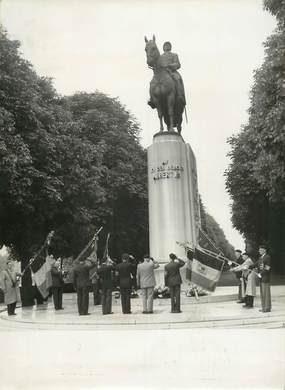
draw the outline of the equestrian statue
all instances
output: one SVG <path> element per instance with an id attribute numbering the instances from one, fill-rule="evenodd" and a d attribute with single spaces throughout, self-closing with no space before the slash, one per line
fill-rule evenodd
<path id="1" fill-rule="evenodd" d="M 181 76 L 177 71 L 181 66 L 179 60 L 178 55 L 171 52 L 172 47 L 170 42 L 165 42 L 163 46 L 164 53 L 161 56 L 156 44 L 155 36 L 153 34 L 153 39 L 149 40 L 145 37 L 146 44 L 145 48 L 148 66 L 152 69 L 154 74 L 150 86 L 150 99 L 148 103 L 152 109 L 156 108 L 160 122 L 160 132 L 164 131 L 163 120 L 167 126 L 167 130 L 171 132 L 175 127 L 180 135 L 181 131 L 182 117 L 186 102 L 183 81 Z"/>

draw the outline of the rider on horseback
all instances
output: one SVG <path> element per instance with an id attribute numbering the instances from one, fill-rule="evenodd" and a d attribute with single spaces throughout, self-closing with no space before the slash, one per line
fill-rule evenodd
<path id="1" fill-rule="evenodd" d="M 163 45 L 163 49 L 164 53 L 160 56 L 159 63 L 161 67 L 166 69 L 169 73 L 175 82 L 176 90 L 176 97 L 178 101 L 181 105 L 185 106 L 186 102 L 183 81 L 181 76 L 177 70 L 181 67 L 178 56 L 177 54 L 171 52 L 172 46 L 170 42 L 165 42 Z M 152 109 L 156 108 L 156 106 L 150 97 L 148 104 Z"/>

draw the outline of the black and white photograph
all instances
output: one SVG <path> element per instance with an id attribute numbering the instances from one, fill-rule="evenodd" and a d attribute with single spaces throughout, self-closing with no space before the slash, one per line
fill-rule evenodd
<path id="1" fill-rule="evenodd" d="M 171 389 L 285 389 L 285 0 L 0 0 L 0 390 Z"/>

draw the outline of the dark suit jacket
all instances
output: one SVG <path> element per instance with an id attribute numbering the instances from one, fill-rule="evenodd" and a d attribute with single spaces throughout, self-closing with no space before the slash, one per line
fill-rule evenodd
<path id="1" fill-rule="evenodd" d="M 172 261 L 165 266 L 165 285 L 169 287 L 179 285 L 183 282 L 182 281 L 180 273 L 180 268 L 186 264 L 183 260 L 177 259 L 179 262 Z"/>
<path id="2" fill-rule="evenodd" d="M 58 267 L 52 266 L 51 269 L 52 283 L 52 287 L 61 287 L 63 285 L 63 281 L 62 274 L 57 268 Z"/>
<path id="3" fill-rule="evenodd" d="M 269 270 L 264 268 L 269 267 L 271 267 L 271 260 L 270 256 L 267 254 L 266 253 L 263 257 L 261 256 L 258 261 L 258 270 L 261 275 L 261 281 L 265 283 L 269 283 L 270 279 L 271 268 Z M 261 269 L 261 265 L 263 265 L 263 269 Z"/>
<path id="4" fill-rule="evenodd" d="M 94 262 L 92 263 L 88 261 L 88 263 L 86 262 L 82 264 L 83 263 L 80 263 L 74 267 L 73 272 L 73 284 L 75 288 L 87 287 L 91 285 L 89 274 L 90 269 L 94 267 L 96 265 Z"/>
<path id="5" fill-rule="evenodd" d="M 101 267 L 98 267 L 98 272 L 97 270 L 101 283 L 101 287 L 105 289 L 112 289 L 113 287 L 112 271 L 114 270 L 114 266 L 112 265 L 104 264 L 103 263 Z"/>
<path id="6" fill-rule="evenodd" d="M 123 288 L 131 288 L 132 286 L 132 276 L 134 271 L 133 266 L 133 265 L 127 262 L 122 262 L 116 266 L 116 270 L 118 271 L 119 275 L 119 286 Z"/>

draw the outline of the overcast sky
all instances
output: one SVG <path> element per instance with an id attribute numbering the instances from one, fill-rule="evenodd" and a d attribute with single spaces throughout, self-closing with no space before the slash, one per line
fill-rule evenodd
<path id="1" fill-rule="evenodd" d="M 154 32 L 161 51 L 164 40 L 172 41 L 173 51 L 178 54 L 182 66 L 180 70 L 185 83 L 189 123 L 183 126 L 182 134 L 185 141 L 191 144 L 197 159 L 199 190 L 207 210 L 218 221 L 232 245 L 244 248 L 242 237 L 233 229 L 230 219 L 230 200 L 225 189 L 224 171 L 229 164 L 227 138 L 241 130 L 241 125 L 246 123 L 250 89 L 253 82 L 253 71 L 261 65 L 264 57 L 264 50 L 262 44 L 275 28 L 275 19 L 263 9 L 262 0 L 195 0 L 161 1 L 123 0 L 118 1 L 72 0 L 1 0 L 1 21 L 11 38 L 21 40 L 23 56 L 33 64 L 38 74 L 51 77 L 59 94 L 72 94 L 77 91 L 91 92 L 97 90 L 118 98 L 131 111 L 142 126 L 141 141 L 145 148 L 151 144 L 153 135 L 160 127 L 155 111 L 147 106 L 149 84 L 153 73 L 147 68 L 144 47 L 144 34 L 150 39 Z"/>

